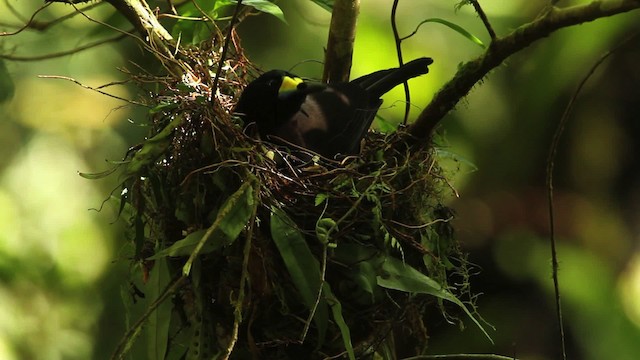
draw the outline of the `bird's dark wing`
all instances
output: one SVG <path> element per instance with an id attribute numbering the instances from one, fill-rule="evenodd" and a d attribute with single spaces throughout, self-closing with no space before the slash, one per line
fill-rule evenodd
<path id="1" fill-rule="evenodd" d="M 368 130 L 381 103 L 380 99 L 376 97 L 372 98 L 369 93 L 358 85 L 347 83 L 332 85 L 321 92 L 309 94 L 302 107 L 303 111 L 312 111 L 316 114 L 321 114 L 322 122 L 328 126 L 326 132 L 309 132 L 307 136 L 309 143 L 315 147 L 320 154 L 331 157 L 339 153 L 344 155 L 355 154 L 359 151 L 360 142 Z"/>
<path id="2" fill-rule="evenodd" d="M 287 126 L 293 129 L 303 128 L 302 133 L 306 147 L 312 149 L 325 156 L 331 157 L 339 153 L 345 155 L 358 153 L 361 141 L 369 129 L 382 102 L 381 96 L 399 84 L 411 78 L 427 73 L 428 67 L 433 61 L 429 58 L 421 58 L 412 61 L 398 68 L 383 70 L 358 78 L 348 83 L 333 84 L 323 90 L 309 93 L 301 107 L 302 111 L 293 118 L 297 121 L 292 122 Z"/>
<path id="3" fill-rule="evenodd" d="M 396 86 L 414 77 L 419 76 L 428 72 L 428 66 L 433 62 L 431 58 L 421 58 L 412 61 L 398 68 L 377 71 L 354 80 L 348 83 L 332 85 L 334 89 L 350 100 L 350 108 L 341 114 L 336 114 L 336 119 L 340 119 L 341 123 L 336 125 L 329 143 L 342 154 L 353 154 L 359 151 L 361 141 L 368 131 L 382 102 L 381 96 Z"/>
<path id="4" fill-rule="evenodd" d="M 384 94 L 392 89 L 396 86 L 412 78 L 428 73 L 428 66 L 433 63 L 433 59 L 424 57 L 409 62 L 398 68 L 382 70 L 357 78 L 350 82 L 351 84 L 355 84 L 369 91 L 372 97 L 380 97 Z"/>

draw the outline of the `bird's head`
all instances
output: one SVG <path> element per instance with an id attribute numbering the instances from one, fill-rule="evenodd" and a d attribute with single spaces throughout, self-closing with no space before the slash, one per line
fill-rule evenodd
<path id="1" fill-rule="evenodd" d="M 304 99 L 305 95 L 303 91 L 307 86 L 303 79 L 295 75 L 283 70 L 272 70 L 263 74 L 246 86 L 235 108 L 235 112 L 241 115 L 247 124 L 253 122 L 257 124 L 259 128 L 275 128 L 289 116 L 289 112 L 297 111 L 298 106 Z"/>

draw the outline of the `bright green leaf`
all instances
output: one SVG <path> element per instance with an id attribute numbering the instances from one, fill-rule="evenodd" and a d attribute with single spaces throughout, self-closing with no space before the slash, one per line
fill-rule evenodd
<path id="1" fill-rule="evenodd" d="M 78 172 L 78 176 L 79 175 L 84 178 L 90 180 L 95 180 L 107 177 L 117 170 L 118 167 L 111 167 L 113 168 L 97 173 L 90 173 Z"/>
<path id="2" fill-rule="evenodd" d="M 334 3 L 334 0 L 311 0 L 315 3 L 327 11 L 332 12 L 333 7 Z"/>
<path id="3" fill-rule="evenodd" d="M 275 4 L 269 1 L 265 0 L 243 0 L 241 5 L 250 6 L 257 10 L 265 13 L 270 14 L 276 17 L 285 23 L 287 22 L 281 9 Z"/>
<path id="4" fill-rule="evenodd" d="M 435 23 L 439 23 L 448 27 L 453 30 L 457 32 L 469 40 L 483 48 L 487 46 L 478 38 L 460 26 L 456 24 L 446 20 L 439 18 L 430 18 L 420 22 L 414 31 L 410 36 L 411 36 L 417 32 L 421 25 L 431 22 Z"/>
<path id="5" fill-rule="evenodd" d="M 328 195 L 323 193 L 318 193 L 320 194 L 317 194 L 314 201 L 314 205 L 317 206 L 325 202 L 328 197 Z"/>

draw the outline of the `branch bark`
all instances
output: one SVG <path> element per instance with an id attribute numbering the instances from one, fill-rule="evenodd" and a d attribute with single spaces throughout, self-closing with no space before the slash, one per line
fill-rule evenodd
<path id="1" fill-rule="evenodd" d="M 507 36 L 495 39 L 481 56 L 462 65 L 454 77 L 446 83 L 408 129 L 407 134 L 417 142 L 425 143 L 421 140 L 428 140 L 439 123 L 457 104 L 461 99 L 467 95 L 474 85 L 484 78 L 490 71 L 500 65 L 508 57 L 527 47 L 534 42 L 548 36 L 555 31 L 567 27 L 626 12 L 640 8 L 640 0 L 608 0 L 606 1 L 594 1 L 588 4 L 564 8 L 551 7 L 541 16 L 532 22 L 519 27 Z"/>
<path id="2" fill-rule="evenodd" d="M 344 82 L 348 81 L 352 64 L 352 57 L 355 38 L 357 17 L 359 12 L 360 0 L 337 0 L 334 4 L 327 45 L 325 56 L 325 63 L 323 77 L 323 82 L 328 83 Z"/>

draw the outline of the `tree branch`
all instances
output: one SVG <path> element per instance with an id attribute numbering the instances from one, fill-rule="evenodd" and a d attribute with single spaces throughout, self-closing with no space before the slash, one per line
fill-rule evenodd
<path id="1" fill-rule="evenodd" d="M 325 61 L 323 77 L 323 81 L 327 83 L 344 82 L 348 82 L 352 63 L 353 48 L 355 39 L 357 17 L 359 12 L 360 0 L 337 0 L 334 4 L 327 45 L 325 56 Z"/>
<path id="2" fill-rule="evenodd" d="M 27 56 L 20 56 L 0 53 L 0 59 L 4 60 L 28 62 L 29 61 L 39 61 L 52 59 L 66 56 L 84 51 L 90 49 L 94 48 L 107 43 L 120 41 L 125 38 L 129 34 L 121 34 L 114 37 L 101 40 L 77 47 L 69 50 L 53 53 L 43 55 Z"/>
<path id="3" fill-rule="evenodd" d="M 427 140 L 443 117 L 451 111 L 463 97 L 467 95 L 474 85 L 486 76 L 488 72 L 500 65 L 505 59 L 523 49 L 538 40 L 546 37 L 555 31 L 563 28 L 626 12 L 640 8 L 640 0 L 609 0 L 605 1 L 594 1 L 588 4 L 575 6 L 561 9 L 551 6 L 548 11 L 532 22 L 519 27 L 507 36 L 495 39 L 484 53 L 479 57 L 462 65 L 454 77 L 445 85 L 441 89 L 409 128 L 407 133 L 416 140 Z"/>

